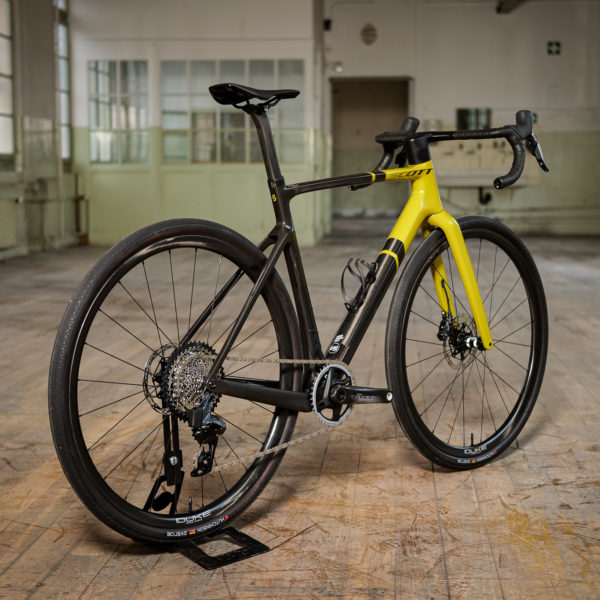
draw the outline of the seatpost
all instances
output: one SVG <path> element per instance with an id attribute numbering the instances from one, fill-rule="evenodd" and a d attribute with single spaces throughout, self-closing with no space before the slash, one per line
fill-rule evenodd
<path id="1" fill-rule="evenodd" d="M 281 171 L 269 120 L 264 107 L 253 105 L 248 105 L 243 108 L 251 117 L 256 128 L 262 154 L 270 187 L 284 185 L 284 179 Z"/>

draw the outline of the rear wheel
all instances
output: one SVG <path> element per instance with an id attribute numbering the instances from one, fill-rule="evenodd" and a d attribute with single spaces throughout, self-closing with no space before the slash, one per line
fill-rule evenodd
<path id="1" fill-rule="evenodd" d="M 454 468 L 470 468 L 483 465 L 499 455 L 518 435 L 533 409 L 543 379 L 548 341 L 547 309 L 541 280 L 533 259 L 520 239 L 504 225 L 487 218 L 469 217 L 459 221 L 474 269 L 490 326 L 494 347 L 487 352 L 473 346 L 473 340 L 479 337 L 454 258 L 443 233 L 438 229 L 427 237 L 410 260 L 396 290 L 389 315 L 386 337 L 386 368 L 396 416 L 410 440 L 425 457 L 444 466 Z M 454 318 L 447 317 L 441 308 L 431 274 L 432 265 L 438 257 L 442 258 L 446 276 L 445 285 L 455 313 Z"/>
<path id="2" fill-rule="evenodd" d="M 204 378 L 250 291 L 265 259 L 262 252 L 239 234 L 217 224 L 194 220 L 174 220 L 152 225 L 133 234 L 112 248 L 86 276 L 69 304 L 59 330 L 51 363 L 49 390 L 50 419 L 57 452 L 68 479 L 84 503 L 100 519 L 119 532 L 141 541 L 170 541 L 215 531 L 237 516 L 259 495 L 279 465 L 283 452 L 243 461 L 219 472 L 214 468 L 286 442 L 292 435 L 297 413 L 211 393 Z M 296 319 L 292 304 L 280 278 L 275 274 L 268 280 L 230 354 L 245 361 L 226 361 L 220 374 L 235 378 L 268 380 L 272 386 L 292 390 L 299 382 L 298 369 L 271 359 L 298 357 Z M 193 410 L 206 418 L 191 425 Z"/>

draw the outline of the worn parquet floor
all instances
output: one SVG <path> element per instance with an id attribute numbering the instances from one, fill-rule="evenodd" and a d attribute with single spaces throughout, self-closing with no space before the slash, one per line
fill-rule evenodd
<path id="1" fill-rule="evenodd" d="M 600 599 L 600 346 L 595 337 L 600 328 L 600 239 L 527 239 L 541 272 L 548 297 L 551 332 L 547 374 L 538 403 L 518 442 L 501 459 L 482 469 L 457 473 L 434 468 L 406 441 L 389 406 L 357 406 L 349 420 L 332 432 L 289 449 L 277 474 L 256 502 L 235 524 L 271 547 L 271 552 L 215 571 L 204 571 L 177 552 L 166 552 L 127 540 L 101 524 L 84 508 L 66 482 L 54 453 L 47 416 L 47 372 L 55 332 L 67 301 L 78 281 L 100 256 L 103 249 L 86 247 L 39 254 L 0 263 L 0 366 L 3 374 L 0 399 L 0 598 L 168 599 L 279 598 L 419 598 Z M 372 258 L 380 240 L 339 236 L 305 251 L 306 266 L 324 343 L 330 339 L 344 313 L 338 285 L 341 272 L 349 256 Z M 352 365 L 359 385 L 385 386 L 383 347 L 388 297 Z M 300 418 L 297 434 L 318 428 L 315 420 L 309 414 Z"/>

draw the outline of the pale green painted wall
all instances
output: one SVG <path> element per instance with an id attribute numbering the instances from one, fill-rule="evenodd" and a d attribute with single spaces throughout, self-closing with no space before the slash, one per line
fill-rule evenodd
<path id="1" fill-rule="evenodd" d="M 193 217 L 219 222 L 239 231 L 257 244 L 274 225 L 274 217 L 266 182 L 266 173 L 262 164 L 162 165 L 161 158 L 162 133 L 159 127 L 151 130 L 151 162 L 146 165 L 93 165 L 89 163 L 89 129 L 76 127 L 74 138 L 75 161 L 90 208 L 90 242 L 97 244 L 113 244 L 126 235 L 145 225 L 164 219 L 179 217 Z M 314 245 L 330 228 L 331 210 L 329 194 L 325 192 L 297 197 L 291 205 L 301 245 Z M 307 132 L 307 165 L 281 166 L 287 183 L 293 183 L 325 176 L 327 142 L 324 137 L 313 132 Z"/>
<path id="2" fill-rule="evenodd" d="M 152 222 L 175 217 L 193 217 L 211 220 L 233 227 L 258 244 L 273 224 L 273 213 L 266 186 L 266 176 L 262 165 L 162 165 L 160 161 L 160 129 L 152 129 L 152 163 L 142 166 L 91 165 L 87 162 L 88 129 L 76 129 L 75 144 L 78 170 L 90 207 L 90 242 L 100 244 L 113 244 L 129 233 Z M 600 158 L 600 132 L 547 132 L 538 135 L 551 170 L 548 174 L 540 172 L 533 157 L 528 155 L 526 173 L 528 185 L 495 192 L 490 185 L 486 190 L 492 194 L 492 201 L 484 206 L 479 203 L 476 189 L 440 188 L 445 207 L 454 215 L 484 214 L 501 220 L 521 234 L 600 235 L 600 196 L 595 187 L 594 173 Z M 327 191 L 298 197 L 293 202 L 293 212 L 301 245 L 312 245 L 329 231 L 331 222 L 331 196 Z M 326 176 L 327 140 L 319 134 L 312 143 L 312 165 L 282 167 L 288 183 Z M 390 184 L 380 184 L 352 194 L 353 207 L 359 203 L 364 214 L 382 209 L 381 199 L 373 200 L 376 194 L 389 193 Z M 408 192 L 408 185 L 394 186 L 398 198 L 387 203 L 389 214 L 398 213 Z M 457 170 L 462 166 L 458 156 L 455 161 Z"/>
<path id="3" fill-rule="evenodd" d="M 480 205 L 477 189 L 441 189 L 444 205 L 453 215 L 472 214 L 483 214 L 499 219 L 521 234 L 584 235 L 600 235 L 600 194 L 597 189 L 596 171 L 600 162 L 600 132 L 545 132 L 537 134 L 550 170 L 549 174 L 542 172 L 534 158 L 527 152 L 525 175 L 528 185 L 521 187 L 510 187 L 498 192 L 490 186 L 484 191 L 492 193 L 492 201 L 486 205 Z M 502 174 L 501 168 L 497 174 Z"/>

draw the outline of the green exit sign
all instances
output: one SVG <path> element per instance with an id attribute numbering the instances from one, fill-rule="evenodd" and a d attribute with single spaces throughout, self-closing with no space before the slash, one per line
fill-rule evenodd
<path id="1" fill-rule="evenodd" d="M 561 42 L 559 41 L 548 41 L 547 44 L 547 54 L 550 55 L 560 55 L 561 53 Z"/>

